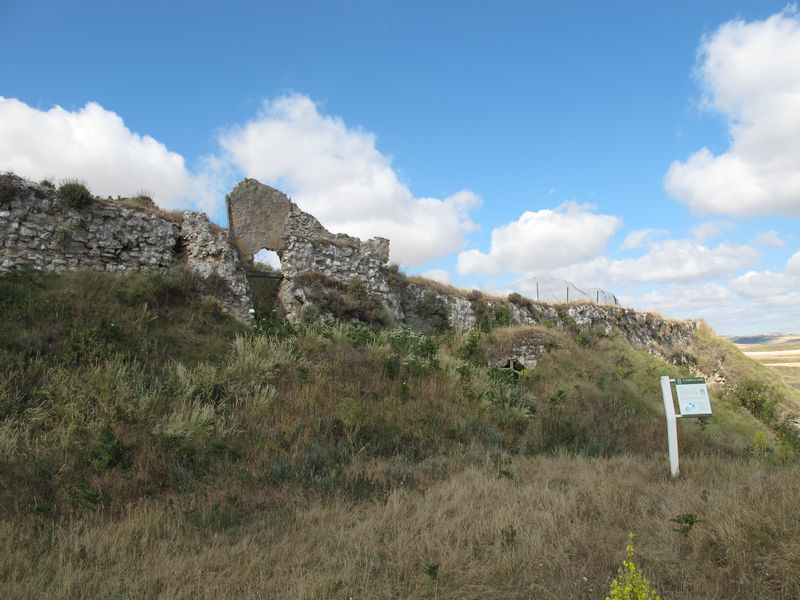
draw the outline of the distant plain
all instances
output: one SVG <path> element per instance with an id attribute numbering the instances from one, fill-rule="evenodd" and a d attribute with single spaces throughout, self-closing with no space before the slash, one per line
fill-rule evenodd
<path id="1" fill-rule="evenodd" d="M 800 333 L 789 333 L 787 334 L 767 334 L 763 335 L 734 337 L 730 338 L 745 355 L 760 362 L 777 373 L 783 381 L 800 390 Z"/>

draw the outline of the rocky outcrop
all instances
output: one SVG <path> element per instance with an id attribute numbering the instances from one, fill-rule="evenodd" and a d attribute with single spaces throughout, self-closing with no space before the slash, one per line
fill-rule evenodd
<path id="1" fill-rule="evenodd" d="M 183 223 L 173 222 L 147 210 L 127 206 L 118 202 L 94 199 L 77 209 L 60 200 L 54 189 L 27 181 L 12 174 L 0 174 L 0 272 L 22 268 L 58 271 L 85 269 L 120 272 L 133 271 L 162 271 L 181 266 L 199 274 L 207 294 L 218 299 L 225 309 L 244 321 L 252 319 L 252 307 L 246 278 L 239 262 L 236 250 L 231 246 L 227 231 L 211 224 L 203 213 L 183 212 Z"/>

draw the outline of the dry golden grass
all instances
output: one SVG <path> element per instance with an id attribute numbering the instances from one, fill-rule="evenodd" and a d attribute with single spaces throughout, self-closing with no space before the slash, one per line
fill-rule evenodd
<path id="1" fill-rule="evenodd" d="M 110 202 L 114 204 L 121 204 L 128 207 L 149 212 L 171 222 L 180 224 L 184 221 L 183 211 L 176 209 L 165 209 L 155 204 L 149 196 L 142 195 L 128 198 L 119 198 L 117 201 L 100 199 L 103 202 Z M 221 229 L 218 225 L 212 224 L 216 229 Z"/>
<path id="2" fill-rule="evenodd" d="M 721 365 L 731 379 L 754 379 L 759 402 L 712 389 L 713 420 L 681 420 L 682 477 L 668 480 L 659 376 L 687 376 L 690 371 L 633 349 L 620 338 L 533 327 L 429 336 L 406 328 L 380 330 L 356 324 L 330 324 L 305 330 L 268 324 L 247 331 L 182 300 L 193 287 L 179 279 L 19 276 L 0 279 L 4 335 L 0 337 L 0 580 L 0 597 L 498 598 L 602 599 L 624 555 L 629 530 L 636 534 L 637 562 L 664 598 L 795 598 L 798 594 L 798 481 L 797 447 L 782 445 L 749 411 L 771 401 L 774 389 L 762 386 L 765 369 L 705 332 L 686 354 L 704 369 Z M 535 368 L 517 375 L 486 365 L 486 357 L 523 341 L 547 347 Z M 672 518 L 700 520 L 683 536 Z"/>
<path id="3" fill-rule="evenodd" d="M 444 295 L 465 298 L 475 291 L 457 287 L 453 285 L 444 283 L 417 275 L 407 276 L 410 281 L 424 288 L 433 290 Z M 498 302 L 507 302 L 507 297 L 495 295 L 481 291 L 481 297 L 487 300 Z"/>
<path id="4" fill-rule="evenodd" d="M 189 510 L 209 499 L 176 497 L 168 502 L 142 500 L 113 520 L 101 514 L 62 525 L 0 523 L 3 549 L 0 553 L 0 587 L 5 598 L 165 597 L 176 598 L 482 598 L 602 599 L 623 557 L 629 530 L 636 534 L 637 562 L 664 599 L 797 598 L 800 593 L 800 525 L 795 508 L 800 486 L 799 466 L 773 467 L 757 460 L 733 461 L 710 457 L 684 459 L 679 480 L 669 480 L 666 456 L 621 458 L 540 457 L 513 460 L 509 465 L 514 478 L 499 478 L 491 465 L 462 463 L 448 478 L 419 491 L 395 489 L 382 499 L 357 504 L 290 501 L 265 511 L 254 521 L 209 532 L 194 525 Z M 686 535 L 677 532 L 673 518 L 690 512 L 700 520 Z M 427 565 L 439 565 L 436 582 L 426 572 Z"/>

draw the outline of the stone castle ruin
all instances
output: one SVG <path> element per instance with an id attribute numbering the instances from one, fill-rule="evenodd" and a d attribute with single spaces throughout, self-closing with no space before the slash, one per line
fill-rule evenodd
<path id="1" fill-rule="evenodd" d="M 0 174 L 0 272 L 22 268 L 55 271 L 87 269 L 117 272 L 140 271 L 165 271 L 182 266 L 200 276 L 211 295 L 218 299 L 226 311 L 243 321 L 252 320 L 252 307 L 247 279 L 239 263 L 238 255 L 230 242 L 228 231 L 211 223 L 203 212 L 183 211 L 178 222 L 166 219 L 148 210 L 108 200 L 95 199 L 80 208 L 70 206 L 61 200 L 54 189 L 27 181 L 14 174 Z"/>
<path id="2" fill-rule="evenodd" d="M 218 300 L 223 309 L 242 321 L 251 322 L 254 313 L 251 290 L 253 256 L 264 248 L 276 252 L 281 262 L 275 311 L 293 323 L 311 324 L 334 318 L 391 324 L 404 324 L 424 330 L 451 328 L 458 330 L 506 324 L 544 324 L 561 329 L 592 330 L 604 335 L 620 334 L 633 346 L 664 355 L 688 344 L 698 323 L 675 321 L 617 306 L 587 302 L 552 304 L 533 301 L 513 293 L 506 299 L 485 296 L 477 291 L 463 292 L 417 278 L 410 279 L 388 264 L 389 240 L 378 237 L 365 241 L 347 235 L 330 233 L 311 215 L 300 210 L 284 193 L 250 178 L 239 182 L 226 198 L 229 229 L 216 226 L 202 213 L 184 210 L 176 219 L 167 219 L 148 209 L 96 198 L 81 208 L 66 205 L 52 188 L 36 184 L 9 173 L 0 173 L 0 272 L 23 268 L 58 271 L 89 269 L 118 272 L 133 271 L 163 271 L 182 267 L 198 274 L 205 285 L 205 294 Z"/>
<path id="3" fill-rule="evenodd" d="M 264 249 L 274 251 L 280 259 L 283 280 L 280 286 L 279 299 L 284 313 L 290 321 L 297 322 L 316 308 L 303 283 L 309 278 L 303 276 L 313 273 L 328 280 L 328 285 L 337 283 L 346 286 L 360 282 L 366 295 L 380 302 L 395 320 L 401 316 L 397 301 L 393 299 L 387 280 L 389 252 L 389 239 L 376 237 L 366 241 L 344 234 L 333 234 L 323 227 L 315 217 L 301 210 L 282 192 L 252 179 L 245 179 L 236 185 L 226 199 L 226 205 L 230 235 L 244 265 L 253 267 L 253 255 Z"/>

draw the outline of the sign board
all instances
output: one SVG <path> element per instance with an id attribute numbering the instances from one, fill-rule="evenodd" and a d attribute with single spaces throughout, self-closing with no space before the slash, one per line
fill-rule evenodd
<path id="1" fill-rule="evenodd" d="M 712 412 L 705 379 L 700 378 L 675 379 L 677 398 L 681 417 L 707 417 L 712 416 Z"/>

